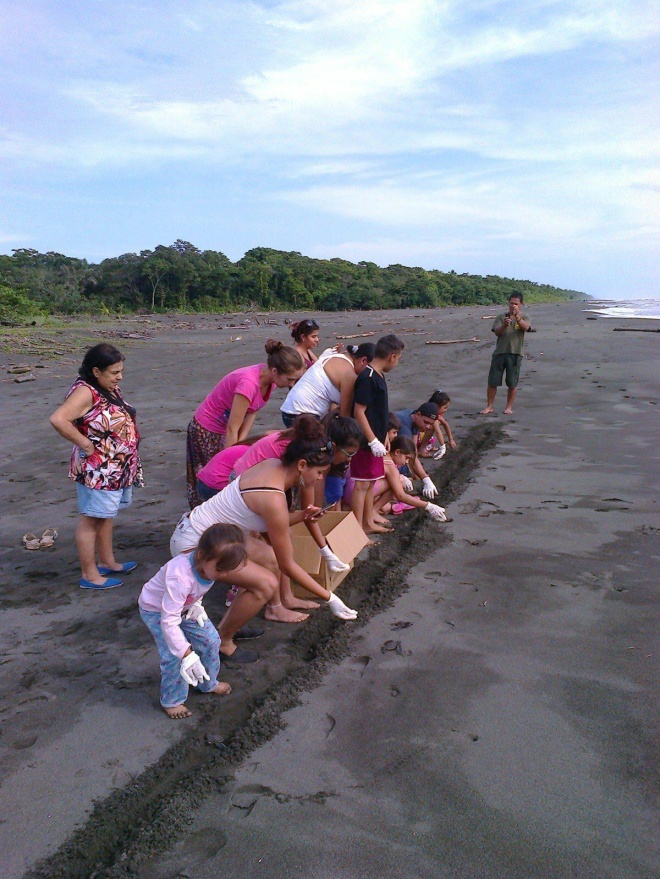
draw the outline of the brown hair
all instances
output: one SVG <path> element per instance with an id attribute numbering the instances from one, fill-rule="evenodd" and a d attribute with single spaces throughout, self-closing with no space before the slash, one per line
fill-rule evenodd
<path id="1" fill-rule="evenodd" d="M 216 571 L 221 572 L 233 571 L 245 564 L 247 557 L 244 532 L 235 524 L 217 523 L 206 529 L 201 536 L 194 555 L 194 561 L 195 565 L 215 560 Z"/>
<path id="2" fill-rule="evenodd" d="M 416 447 L 415 443 L 411 438 L 404 436 L 397 436 L 391 444 L 390 449 L 391 454 L 398 451 L 405 455 L 411 455 L 414 459 L 416 456 Z"/>
<path id="3" fill-rule="evenodd" d="M 290 325 L 291 333 L 292 338 L 298 343 L 301 343 L 303 337 L 309 335 L 319 329 L 319 324 L 313 319 L 304 319 Z"/>
<path id="4" fill-rule="evenodd" d="M 375 352 L 375 358 L 385 360 L 392 354 L 403 352 L 405 346 L 402 340 L 393 334 L 389 334 L 377 340 Z"/>
<path id="5" fill-rule="evenodd" d="M 304 363 L 301 356 L 298 351 L 294 348 L 286 346 L 280 341 L 272 339 L 268 339 L 265 345 L 265 349 L 268 356 L 267 363 L 269 368 L 274 369 L 280 374 L 286 375 L 304 369 Z"/>
<path id="6" fill-rule="evenodd" d="M 325 448 L 329 443 L 324 426 L 318 419 L 311 415 L 303 415 L 297 416 L 291 428 L 295 431 L 295 436 L 281 455 L 280 459 L 285 466 L 290 466 L 301 459 L 305 459 L 308 465 L 320 467 L 329 464 L 335 452 L 331 444 L 329 449 Z"/>

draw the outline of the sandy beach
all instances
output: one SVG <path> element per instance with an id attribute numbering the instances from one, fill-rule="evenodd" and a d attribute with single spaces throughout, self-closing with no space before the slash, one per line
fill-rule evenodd
<path id="1" fill-rule="evenodd" d="M 388 378 L 391 409 L 419 405 L 438 387 L 453 397 L 448 417 L 460 447 L 429 467 L 452 521 L 440 527 L 419 513 L 404 513 L 377 549 L 365 550 L 340 592 L 361 612 L 357 622 L 342 625 L 322 610 L 297 628 L 267 622 L 258 665 L 223 672 L 235 690 L 226 701 L 191 694 L 194 719 L 172 723 L 159 709 L 157 651 L 135 608 L 141 585 L 167 560 L 169 535 L 185 508 L 185 428 L 199 401 L 229 370 L 261 360 L 267 337 L 289 339 L 285 324 L 226 328 L 227 316 L 140 318 L 16 332 L 13 350 L 0 352 L 2 456 L 1 627 L 0 843 L 3 879 L 100 879 L 106 877 L 217 879 L 440 879 L 652 879 L 660 874 L 658 823 L 659 660 L 658 642 L 660 333 L 613 332 L 615 327 L 648 328 L 650 321 L 595 318 L 579 302 L 526 306 L 536 332 L 528 337 L 515 414 L 503 418 L 504 393 L 497 394 L 495 416 L 480 416 L 492 346 L 490 307 L 316 315 L 327 344 L 338 335 L 399 333 L 407 345 L 400 365 Z M 48 426 L 48 416 L 62 400 L 86 348 L 105 338 L 127 356 L 123 394 L 138 410 L 147 485 L 115 523 L 119 556 L 140 562 L 121 589 L 94 595 L 81 591 L 73 534 L 77 520 L 73 486 L 66 477 L 69 446 Z M 60 532 L 54 549 L 28 553 L 20 537 L 52 527 Z M 256 430 L 280 427 L 281 390 L 258 416 Z M 18 385 L 7 372 L 12 364 L 32 365 L 36 380 Z M 218 588 L 204 602 L 213 621 L 223 613 L 224 591 Z M 455 345 L 426 345 L 427 340 L 475 339 Z"/>

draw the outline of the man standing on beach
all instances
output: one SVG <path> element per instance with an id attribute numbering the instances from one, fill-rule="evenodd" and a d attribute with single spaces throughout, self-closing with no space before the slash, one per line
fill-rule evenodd
<path id="1" fill-rule="evenodd" d="M 500 315 L 495 319 L 491 328 L 497 339 L 495 350 L 493 354 L 488 378 L 487 397 L 487 407 L 480 413 L 484 415 L 493 413 L 493 405 L 497 391 L 497 387 L 501 385 L 504 374 L 506 374 L 507 398 L 504 414 L 511 415 L 518 384 L 523 351 L 525 333 L 531 328 L 526 315 L 522 315 L 523 293 L 512 293 L 509 298 L 508 311 Z"/>

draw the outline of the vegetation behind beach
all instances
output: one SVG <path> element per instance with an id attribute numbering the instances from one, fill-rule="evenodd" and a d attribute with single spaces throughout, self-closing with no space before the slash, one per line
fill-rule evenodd
<path id="1" fill-rule="evenodd" d="M 0 255 L 0 321 L 11 322 L 49 314 L 109 314 L 141 311 L 224 312 L 244 309 L 337 311 L 350 309 L 369 310 L 478 304 L 483 305 L 505 301 L 513 290 L 524 293 L 526 302 L 559 301 L 580 298 L 585 294 L 527 280 L 465 274 L 397 265 L 384 268 L 364 260 L 355 264 L 342 259 L 314 259 L 298 253 L 255 247 L 234 263 L 223 253 L 210 250 L 202 251 L 188 242 L 178 240 L 172 245 L 114 257 L 97 264 L 52 252 L 44 253 L 31 249 L 16 249 L 9 255 Z"/>

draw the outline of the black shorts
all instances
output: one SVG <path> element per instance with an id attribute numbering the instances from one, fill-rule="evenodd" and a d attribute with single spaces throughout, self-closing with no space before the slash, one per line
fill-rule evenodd
<path id="1" fill-rule="evenodd" d="M 518 384 L 519 380 L 522 355 L 507 353 L 502 354 L 494 354 L 492 360 L 488 378 L 488 385 L 491 387 L 497 387 L 501 385 L 504 374 L 506 373 L 506 386 L 510 389 L 516 388 Z"/>

